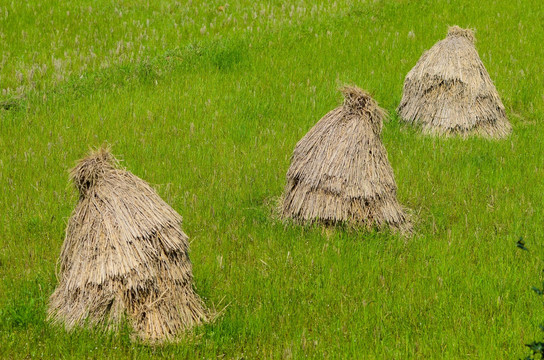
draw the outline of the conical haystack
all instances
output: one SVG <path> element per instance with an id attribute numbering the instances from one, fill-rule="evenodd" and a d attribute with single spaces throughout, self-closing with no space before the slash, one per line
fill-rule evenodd
<path id="1" fill-rule="evenodd" d="M 203 303 L 193 289 L 192 267 L 188 254 L 188 238 L 181 228 L 182 218 L 145 182 L 131 173 L 122 169 L 106 148 L 92 152 L 71 171 L 71 178 L 80 193 L 80 199 L 69 221 L 59 261 L 60 265 L 59 284 L 49 300 L 49 318 L 58 323 L 62 323 L 69 330 L 75 327 L 101 325 L 107 328 L 116 328 L 125 317 L 140 339 L 151 342 L 171 340 L 182 331 L 206 320 L 208 315 Z"/>
<path id="2" fill-rule="evenodd" d="M 461 28 L 454 26 L 449 29 L 447 37 L 433 46 L 430 50 L 426 51 L 414 67 L 407 75 L 405 79 L 402 99 L 397 111 L 404 121 L 422 126 L 423 132 L 437 134 L 459 134 L 465 137 L 471 135 L 480 135 L 491 138 L 504 138 L 511 132 L 511 126 L 506 117 L 504 106 L 491 79 L 480 58 L 474 44 L 474 36 L 471 30 Z"/>
<path id="3" fill-rule="evenodd" d="M 282 212 L 283 216 L 304 222 L 319 221 L 332 224 L 342 222 L 369 227 L 386 225 L 405 231 L 410 231 L 410 224 L 405 213 L 395 197 L 397 189 L 392 169 L 387 158 L 387 154 L 380 137 L 385 112 L 367 93 L 356 87 L 346 87 L 342 89 L 345 99 L 344 104 L 325 115 L 296 145 L 287 175 L 287 183 L 283 197 Z"/>

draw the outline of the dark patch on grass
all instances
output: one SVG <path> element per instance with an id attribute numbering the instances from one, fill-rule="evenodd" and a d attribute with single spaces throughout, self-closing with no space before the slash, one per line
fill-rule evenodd
<path id="1" fill-rule="evenodd" d="M 42 222 L 40 218 L 36 216 L 33 217 L 27 220 L 26 225 L 26 229 L 29 234 L 38 234 L 43 230 L 43 226 Z"/>
<path id="2" fill-rule="evenodd" d="M 232 42 L 221 42 L 213 44 L 213 46 L 208 47 L 206 53 L 211 63 L 220 70 L 226 71 L 230 70 L 243 61 L 243 59 L 247 58 L 247 48 L 243 46 L 239 43 L 230 41 Z"/>
<path id="3" fill-rule="evenodd" d="M 144 62 L 136 65 L 134 73 L 136 78 L 142 83 L 151 84 L 156 80 L 160 78 L 159 72 L 156 66 L 149 62 Z"/>
<path id="4" fill-rule="evenodd" d="M 195 69 L 200 66 L 211 65 L 221 71 L 230 71 L 243 62 L 248 59 L 248 46 L 244 41 L 220 40 L 215 42 L 203 43 L 196 42 L 188 45 L 184 48 L 171 51 L 167 53 L 166 58 L 171 59 L 176 59 L 182 63 L 186 69 Z"/>
<path id="5" fill-rule="evenodd" d="M 24 107 L 24 103 L 23 99 L 19 98 L 9 98 L 0 102 L 0 109 L 2 109 L 8 111 L 19 111 L 23 109 Z"/>
<path id="6" fill-rule="evenodd" d="M 37 279 L 24 281 L 18 284 L 12 284 L 13 293 L 8 296 L 8 300 L 0 309 L 0 327 L 7 330 L 15 328 L 27 328 L 31 326 L 41 326 L 45 321 L 45 309 L 47 300 L 47 296 L 43 290 L 45 286 L 41 285 L 45 283 L 44 279 L 36 278 Z"/>
<path id="7" fill-rule="evenodd" d="M 54 88 L 43 93 L 31 92 L 35 99 L 55 97 L 69 99 L 75 99 L 92 94 L 102 90 L 108 90 L 125 86 L 139 82 L 143 84 L 152 85 L 174 72 L 205 71 L 211 67 L 223 72 L 232 71 L 248 59 L 248 44 L 242 40 L 218 40 L 213 42 L 199 43 L 193 43 L 183 48 L 172 49 L 158 56 L 138 63 L 125 63 L 85 74 L 81 76 L 72 76 L 69 80 Z M 16 99 L 11 99 L 0 107 L 18 109 L 22 108 L 22 100 Z"/>

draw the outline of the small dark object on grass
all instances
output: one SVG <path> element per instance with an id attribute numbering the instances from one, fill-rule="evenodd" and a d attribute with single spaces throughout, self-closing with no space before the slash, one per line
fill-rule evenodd
<path id="1" fill-rule="evenodd" d="M 523 250 L 527 251 L 529 250 L 525 247 L 525 243 L 522 237 L 520 237 L 520 238 L 516 244 L 517 247 Z"/>
<path id="2" fill-rule="evenodd" d="M 12 98 L 0 102 L 0 108 L 6 110 L 11 110 L 11 111 L 15 110 L 19 110 L 21 107 L 21 100 L 17 98 Z"/>
<path id="3" fill-rule="evenodd" d="M 524 357 L 524 360 L 531 360 L 544 359 L 544 341 L 532 341 L 534 342 L 524 345 L 530 348 L 533 352 L 531 356 Z M 527 251 L 529 250 L 525 247 L 525 243 L 522 237 L 516 242 L 516 247 L 523 250 Z M 532 289 L 536 294 L 540 296 L 544 295 L 544 282 L 541 289 L 536 287 L 532 287 Z M 544 332 L 544 327 L 542 324 L 538 327 Z M 535 356 L 539 356 L 538 358 Z"/>

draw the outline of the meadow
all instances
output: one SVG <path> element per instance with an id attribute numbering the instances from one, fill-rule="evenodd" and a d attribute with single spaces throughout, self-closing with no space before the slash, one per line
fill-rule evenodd
<path id="1" fill-rule="evenodd" d="M 0 6 L 0 358 L 82 359 L 129 358 L 261 359 L 265 358 L 466 359 L 518 359 L 529 354 L 525 345 L 541 336 L 539 325 L 544 322 L 543 301 L 530 289 L 544 281 L 543 221 L 544 187 L 544 77 L 542 72 L 544 8 L 539 0 L 443 1 L 411 1 L 395 0 L 318 2 L 301 0 L 257 2 L 110 0 L 87 2 L 71 0 L 5 1 Z M 131 342 L 127 328 L 117 335 L 88 330 L 69 333 L 46 322 L 47 300 L 57 283 L 55 272 L 67 220 L 77 201 L 76 191 L 68 181 L 68 170 L 93 147 L 108 143 L 127 169 L 152 184 L 159 194 L 184 217 L 183 229 L 189 235 L 196 287 L 208 306 L 225 312 L 212 323 L 193 330 L 177 345 L 151 347 Z M 282 223 L 274 213 L 295 143 L 327 112 L 342 102 L 337 87 L 353 83 L 369 91 L 390 116 L 381 135 L 397 179 L 399 201 L 410 209 L 415 220 L 415 235 L 407 239 L 391 233 Z M 425 136 L 399 122 L 395 109 L 401 98 L 403 79 L 424 51 L 446 35 L 449 24 L 475 29 L 479 54 L 499 92 L 514 130 L 509 139 L 498 141 Z M 515 248 L 521 236 L 530 252 Z"/>

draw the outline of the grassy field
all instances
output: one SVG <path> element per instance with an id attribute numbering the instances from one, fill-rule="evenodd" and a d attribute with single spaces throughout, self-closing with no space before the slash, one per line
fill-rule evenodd
<path id="1" fill-rule="evenodd" d="M 537 325 L 544 321 L 542 302 L 530 289 L 542 282 L 544 201 L 544 78 L 542 70 L 544 8 L 539 0 L 451 1 L 271 1 L 264 5 L 253 2 L 108 0 L 87 2 L 71 0 L 13 1 L 0 2 L 0 246 L 0 358 L 241 358 L 514 359 L 527 355 L 524 345 L 541 335 Z M 184 229 L 190 237 L 196 287 L 210 307 L 226 308 L 222 317 L 188 335 L 179 345 L 154 348 L 129 342 L 128 330 L 117 336 L 85 330 L 69 333 L 45 322 L 47 300 L 56 285 L 55 268 L 68 218 L 78 199 L 66 172 L 92 147 L 109 142 L 125 167 L 149 182 L 184 218 Z M 346 82 L 366 88 L 391 115 L 382 135 L 399 186 L 399 201 L 411 209 L 416 220 L 416 236 L 408 239 L 385 233 L 286 225 L 275 218 L 271 210 L 283 189 L 290 156 L 296 143 L 324 114 L 342 102 L 337 88 Z M 432 138 L 400 124 L 394 111 L 400 100 L 404 77 L 426 49 L 446 35 L 448 25 L 476 28 L 476 46 L 501 96 L 514 130 L 507 140 L 493 142 L 480 139 Z M 531 252 L 520 252 L 514 244 L 522 236 Z"/>

